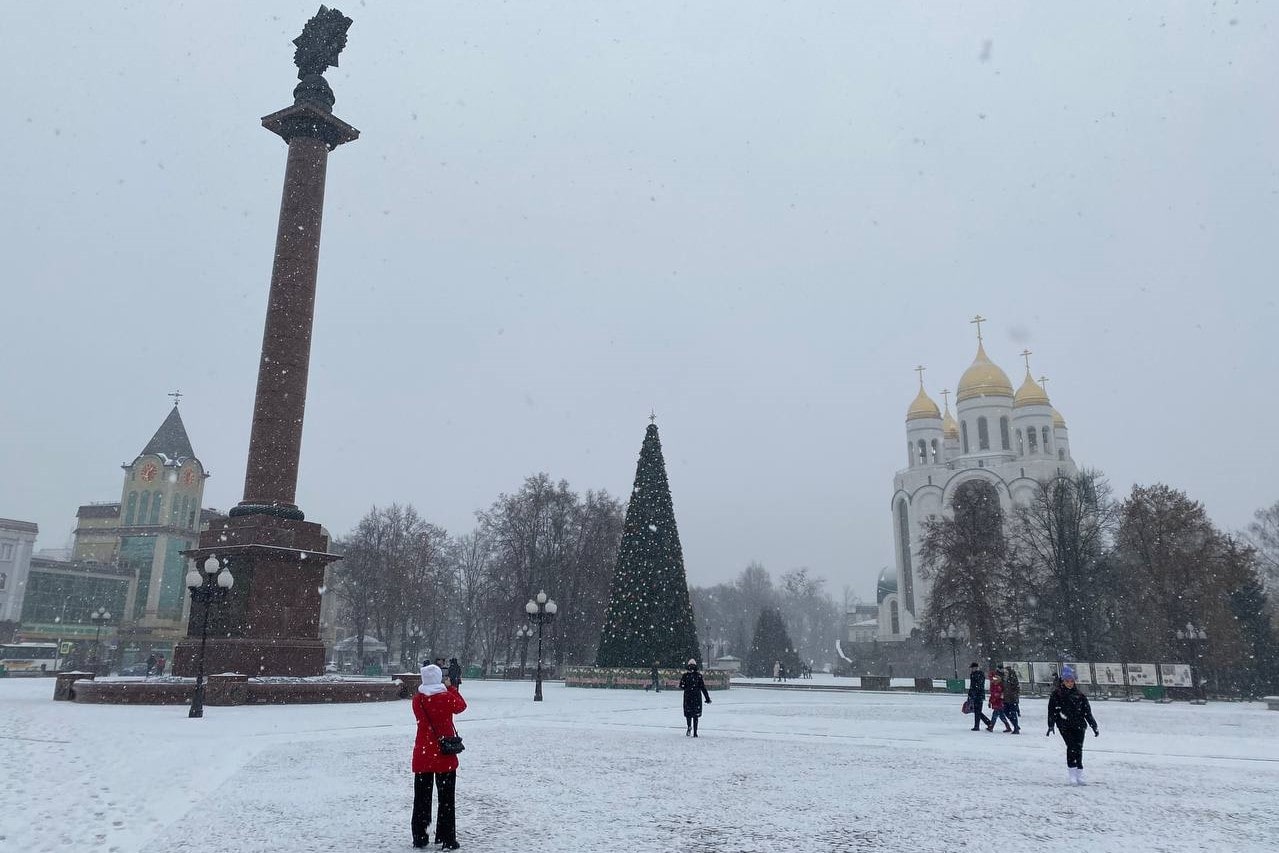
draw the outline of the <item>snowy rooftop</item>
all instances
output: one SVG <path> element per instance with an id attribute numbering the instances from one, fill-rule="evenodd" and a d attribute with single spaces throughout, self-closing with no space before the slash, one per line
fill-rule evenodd
<path id="1" fill-rule="evenodd" d="M 608 691 L 545 686 L 546 702 L 533 703 L 529 683 L 467 681 L 462 688 L 471 708 L 457 720 L 467 745 L 458 779 L 458 832 L 464 851 L 693 851 L 951 851 L 973 847 L 1038 851 L 1279 850 L 1279 714 L 1255 704 L 1095 703 L 1102 737 L 1087 739 L 1084 758 L 1091 785 L 1068 788 L 1061 741 L 1044 737 L 1044 701 L 1023 701 L 1024 735 L 971 733 L 957 696 L 736 689 L 712 694 L 699 740 L 684 737 L 679 692 Z M 0 690 L 0 850 L 237 853 L 409 850 L 411 710 L 407 702 L 356 705 L 208 708 L 204 720 L 189 720 L 181 707 L 120 707 L 51 702 L 51 679 L 6 679 Z M 991 844 L 995 832 L 1007 834 L 1008 844 Z"/>

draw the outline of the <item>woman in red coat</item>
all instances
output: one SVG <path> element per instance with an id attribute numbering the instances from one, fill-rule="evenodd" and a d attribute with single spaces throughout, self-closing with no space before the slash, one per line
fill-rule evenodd
<path id="1" fill-rule="evenodd" d="M 422 684 L 411 703 L 418 727 L 412 758 L 412 770 L 414 774 L 414 803 L 411 821 L 413 847 L 427 848 L 433 786 L 438 789 L 439 799 L 435 841 L 448 851 L 458 849 L 455 828 L 455 785 L 458 760 L 457 755 L 442 755 L 439 748 L 439 738 L 457 735 L 452 716 L 463 711 L 468 706 L 456 687 L 444 679 L 440 667 L 432 664 L 421 668 Z"/>
<path id="2" fill-rule="evenodd" d="M 987 731 L 992 732 L 996 722 L 1002 720 L 1006 734 L 1014 731 L 1009 724 L 1009 720 L 1004 708 L 1004 702 L 1003 698 L 1004 690 L 1002 679 L 997 670 L 992 670 L 990 674 L 990 695 L 989 704 L 992 711 L 990 721 L 987 726 Z"/>

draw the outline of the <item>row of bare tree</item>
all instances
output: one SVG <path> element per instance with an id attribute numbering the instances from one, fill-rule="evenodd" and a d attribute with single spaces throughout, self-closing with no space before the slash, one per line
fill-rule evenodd
<path id="1" fill-rule="evenodd" d="M 1248 533 L 1257 546 L 1217 529 L 1201 504 L 1167 485 L 1136 486 L 1123 501 L 1114 501 L 1104 478 L 1093 470 L 1039 484 L 1033 499 L 1006 518 L 994 487 L 982 480 L 969 481 L 956 488 L 951 515 L 925 523 L 920 568 L 933 587 L 921 628 L 925 643 L 939 643 L 950 625 L 961 628 L 986 658 L 1151 661 L 1197 661 L 1225 691 L 1251 693 L 1273 688 L 1279 678 L 1279 655 L 1265 583 L 1268 567 L 1279 562 L 1279 505 L 1261 513 Z"/>
<path id="2" fill-rule="evenodd" d="M 556 663 L 592 661 L 603 618 L 623 520 L 624 505 L 604 492 L 573 493 L 566 481 L 554 482 L 544 473 L 528 477 L 518 492 L 500 495 L 490 508 L 477 513 L 477 529 L 455 537 L 424 519 L 411 504 L 372 508 L 351 533 L 333 544 L 344 557 L 334 568 L 332 593 L 339 599 L 339 621 L 357 637 L 357 658 L 364 658 L 363 638 L 367 635 L 382 639 L 403 667 L 424 656 L 456 657 L 465 665 L 518 659 L 516 630 L 524 623 L 524 604 L 542 589 L 559 603 L 558 619 L 549 631 L 548 658 Z"/>

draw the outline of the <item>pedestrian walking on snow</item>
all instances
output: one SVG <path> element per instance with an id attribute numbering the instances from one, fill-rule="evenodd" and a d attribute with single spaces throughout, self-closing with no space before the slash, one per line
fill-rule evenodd
<path id="1" fill-rule="evenodd" d="M 644 689 L 648 690 L 651 689 L 657 692 L 661 692 L 661 681 L 659 669 L 659 662 L 655 660 L 650 667 L 650 675 L 651 683 Z"/>
<path id="2" fill-rule="evenodd" d="M 457 736 L 452 716 L 465 710 L 467 705 L 456 686 L 444 677 L 439 666 L 431 664 L 421 668 L 422 682 L 412 701 L 412 708 L 417 721 L 417 734 L 412 755 L 412 770 L 414 774 L 414 801 L 411 822 L 412 843 L 415 848 L 426 848 L 429 843 L 429 825 L 431 821 L 432 789 L 438 789 L 438 806 L 435 842 L 447 850 L 458 849 L 455 821 L 455 788 L 458 759 L 455 754 L 442 754 L 440 738 Z"/>
<path id="3" fill-rule="evenodd" d="M 782 680 L 782 666 L 780 661 L 775 661 L 772 671 L 774 681 L 779 682 Z"/>
<path id="4" fill-rule="evenodd" d="M 1005 715 L 1013 727 L 1012 734 L 1020 734 L 1019 719 L 1020 710 L 1019 706 L 1020 686 L 1019 677 L 1014 667 L 1008 666 L 1005 671 L 1004 680 L 1003 702 Z"/>
<path id="5" fill-rule="evenodd" d="M 698 737 L 698 724 L 702 711 L 703 696 L 707 705 L 712 702 L 695 659 L 690 659 L 687 663 L 687 670 L 680 678 L 680 687 L 683 692 L 683 709 L 686 722 L 686 736 Z"/>
<path id="6" fill-rule="evenodd" d="M 990 696 L 989 705 L 992 711 L 990 722 L 987 726 L 987 731 L 992 732 L 996 722 L 1002 721 L 1004 725 L 1004 731 L 1009 734 L 1013 731 L 1005 711 L 1004 692 L 1004 687 L 1002 678 L 997 670 L 992 670 L 990 674 Z"/>
<path id="7" fill-rule="evenodd" d="M 1065 665 L 1060 674 L 1061 681 L 1050 697 L 1048 707 L 1048 730 L 1045 736 L 1051 736 L 1055 727 L 1059 731 L 1066 747 L 1066 759 L 1070 781 L 1077 785 L 1085 785 L 1082 760 L 1083 743 L 1085 736 L 1085 726 L 1090 726 L 1095 737 L 1099 735 L 1098 725 L 1093 717 L 1087 696 L 1076 687 L 1074 668 Z"/>
<path id="8" fill-rule="evenodd" d="M 992 721 L 984 714 L 983 709 L 985 698 L 985 676 L 977 662 L 971 662 L 970 667 L 969 685 L 967 695 L 970 709 L 974 716 L 972 731 L 979 731 L 982 725 L 993 725 Z"/>
<path id="9" fill-rule="evenodd" d="M 462 682 L 462 669 L 458 660 L 454 657 L 449 659 L 447 671 L 447 675 L 450 682 L 453 686 L 458 687 Z"/>

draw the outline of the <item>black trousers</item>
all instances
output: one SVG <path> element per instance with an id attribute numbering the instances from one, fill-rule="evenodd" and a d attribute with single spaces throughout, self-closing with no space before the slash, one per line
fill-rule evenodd
<path id="1" fill-rule="evenodd" d="M 971 703 L 974 716 L 974 730 L 983 724 L 993 727 L 993 721 L 983 713 L 984 695 L 974 696 L 970 695 L 969 699 Z"/>
<path id="2" fill-rule="evenodd" d="M 1086 732 L 1084 728 L 1074 728 L 1058 725 L 1058 729 L 1066 746 L 1066 762 L 1068 767 L 1082 769 L 1082 751 Z"/>
<path id="3" fill-rule="evenodd" d="M 455 816 L 455 793 L 456 771 L 444 773 L 414 773 L 414 799 L 411 826 L 413 843 L 426 846 L 431 816 L 433 786 L 439 789 L 439 801 L 436 828 L 436 843 L 456 843 Z"/>

